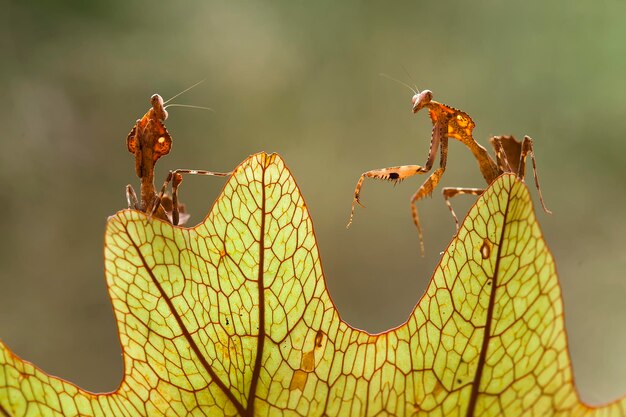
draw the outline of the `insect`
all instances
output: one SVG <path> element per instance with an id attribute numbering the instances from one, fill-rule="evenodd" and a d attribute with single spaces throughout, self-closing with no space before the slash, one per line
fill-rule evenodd
<path id="1" fill-rule="evenodd" d="M 434 100 L 431 90 L 414 91 L 412 113 L 418 113 L 422 108 L 427 108 L 433 125 L 429 151 L 425 165 L 407 165 L 371 170 L 362 174 L 356 185 L 348 227 L 352 224 L 356 204 L 363 206 L 360 201 L 361 189 L 366 178 L 375 178 L 397 183 L 417 174 L 426 174 L 432 169 L 439 149 L 440 153 L 439 167 L 434 170 L 410 199 L 412 217 L 418 232 L 422 257 L 424 253 L 423 235 L 416 204 L 418 200 L 430 195 L 438 184 L 446 168 L 449 138 L 457 139 L 468 147 L 478 162 L 479 168 L 488 185 L 503 173 L 513 173 L 523 180 L 525 173 L 526 158 L 530 156 L 533 166 L 534 179 L 542 206 L 546 213 L 551 213 L 545 205 L 539 184 L 532 139 L 526 135 L 520 143 L 512 136 L 495 136 L 490 139 L 496 155 L 495 161 L 483 146 L 476 142 L 472 135 L 475 124 L 467 113 Z M 457 231 L 460 223 L 449 201 L 453 197 L 462 194 L 481 195 L 485 190 L 478 188 L 453 188 L 447 187 L 442 190 L 445 201 L 455 221 Z"/>
<path id="2" fill-rule="evenodd" d="M 127 184 L 126 193 L 129 208 L 138 210 L 176 225 L 183 224 L 188 220 L 189 216 L 185 211 L 185 206 L 178 201 L 178 188 L 181 182 L 183 174 L 192 174 L 218 176 L 222 177 L 229 176 L 231 172 L 226 173 L 198 170 L 181 169 L 170 171 L 158 196 L 154 184 L 154 168 L 158 159 L 170 152 L 172 144 L 172 138 L 164 124 L 168 116 L 165 103 L 160 95 L 155 94 L 150 99 L 151 107 L 142 118 L 138 120 L 127 137 L 126 142 L 128 150 L 135 158 L 135 171 L 140 180 L 140 191 L 139 200 L 132 186 Z M 172 185 L 172 197 L 166 196 L 165 191 L 170 181 Z M 175 96 L 176 97 L 189 89 Z"/>

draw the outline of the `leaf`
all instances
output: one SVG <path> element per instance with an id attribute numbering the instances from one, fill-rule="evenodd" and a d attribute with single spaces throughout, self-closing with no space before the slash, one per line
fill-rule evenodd
<path id="1" fill-rule="evenodd" d="M 4 345 L 0 351 L 0 416 L 222 416 L 363 416 L 626 416 L 626 398 L 597 409 L 581 404 L 574 388 L 563 320 L 563 308 L 554 262 L 541 236 L 526 186 L 511 175 L 503 175 L 479 198 L 441 260 L 425 293 L 405 325 L 376 336 L 352 328 L 341 320 L 327 293 L 310 218 L 299 190 L 279 156 L 260 153 L 249 158 L 238 167 L 204 222 L 192 229 L 178 228 L 128 209 L 117 214 L 108 222 L 105 247 L 106 277 L 118 324 L 124 359 L 124 378 L 116 392 L 95 395 L 43 372 L 11 353 Z"/>

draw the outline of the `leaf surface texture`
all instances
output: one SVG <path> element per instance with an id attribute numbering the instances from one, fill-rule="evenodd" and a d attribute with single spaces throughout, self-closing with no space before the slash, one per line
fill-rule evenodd
<path id="1" fill-rule="evenodd" d="M 443 256 L 425 293 L 404 325 L 376 336 L 353 328 L 342 321 L 326 289 L 311 219 L 294 179 L 278 155 L 261 153 L 250 157 L 237 168 L 204 222 L 191 229 L 178 228 L 131 210 L 121 211 L 108 221 L 105 243 L 106 278 L 117 321 L 124 358 L 124 378 L 116 392 L 100 394 L 89 393 L 66 381 L 48 375 L 0 345 L 0 416 L 474 416 L 626 416 L 626 398 L 596 409 L 580 403 L 573 382 L 563 318 L 563 306 L 554 261 L 542 237 L 527 188 L 512 175 L 500 176 L 478 200 Z"/>

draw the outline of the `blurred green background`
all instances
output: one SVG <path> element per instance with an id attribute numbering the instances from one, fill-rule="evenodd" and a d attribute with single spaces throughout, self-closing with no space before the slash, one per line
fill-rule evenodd
<path id="1" fill-rule="evenodd" d="M 626 166 L 626 3 L 621 1 L 519 2 L 292 2 L 89 2 L 77 1 L 2 2 L 0 22 L 0 127 L 0 208 L 0 337 L 17 353 L 46 370 L 95 391 L 114 390 L 121 378 L 122 364 L 115 325 L 103 277 L 103 233 L 107 216 L 125 207 L 124 185 L 138 182 L 124 141 L 135 120 L 147 110 L 151 93 L 157 92 L 168 98 L 203 78 L 207 80 L 175 102 L 212 107 L 215 113 L 172 107 L 167 125 L 174 138 L 173 152 L 159 163 L 159 183 L 169 168 L 231 169 L 248 155 L 261 150 L 281 152 L 297 180 L 314 220 L 328 286 L 343 319 L 355 326 L 375 333 L 403 323 L 420 297 L 443 249 L 455 230 L 439 191 L 419 205 L 426 241 L 426 258 L 421 259 L 407 201 L 424 179 L 415 177 L 397 186 L 373 181 L 366 183 L 362 196 L 367 209 L 358 211 L 352 229 L 345 230 L 354 186 L 362 171 L 400 164 L 424 164 L 431 127 L 427 114 L 412 115 L 409 90 L 378 75 L 383 72 L 411 83 L 404 66 L 421 88 L 430 88 L 438 100 L 468 112 L 476 122 L 475 137 L 484 144 L 492 133 L 533 136 L 545 200 L 555 215 L 537 214 L 557 262 L 564 295 L 566 321 L 577 384 L 584 400 L 596 404 L 626 393 L 626 244 L 625 240 Z M 483 181 L 469 152 L 459 142 L 452 142 L 443 186 L 483 186 Z M 225 181 L 202 177 L 186 178 L 181 193 L 196 223 L 203 218 Z M 463 215 L 474 199 L 460 196 L 454 206 Z"/>

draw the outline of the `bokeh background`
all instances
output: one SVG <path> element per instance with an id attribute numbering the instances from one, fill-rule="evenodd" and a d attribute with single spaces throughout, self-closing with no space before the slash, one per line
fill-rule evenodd
<path id="1" fill-rule="evenodd" d="M 425 162 L 431 125 L 426 114 L 412 115 L 409 90 L 378 75 L 382 72 L 429 89 L 437 99 L 468 112 L 477 124 L 475 135 L 485 145 L 490 134 L 532 135 L 545 198 L 554 215 L 537 214 L 557 263 L 564 295 L 566 320 L 576 380 L 583 399 L 595 405 L 626 393 L 626 246 L 625 237 L 626 171 L 626 3 L 621 1 L 517 2 L 363 2 L 359 1 L 257 2 L 202 1 L 159 3 L 146 1 L 56 2 L 14 0 L 0 6 L 0 146 L 0 337 L 17 353 L 48 371 L 95 391 L 114 390 L 121 378 L 122 364 L 114 320 L 104 282 L 102 248 L 106 218 L 125 206 L 124 185 L 138 182 L 124 141 L 135 120 L 147 110 L 149 97 L 155 91 L 168 98 L 203 78 L 205 82 L 175 102 L 212 107 L 215 113 L 172 107 L 167 125 L 175 140 L 172 153 L 159 163 L 159 183 L 169 168 L 231 169 L 250 154 L 261 150 L 281 152 L 296 178 L 313 217 L 328 286 L 342 317 L 352 325 L 375 333 L 403 323 L 421 295 L 455 228 L 439 192 L 418 205 L 425 230 L 427 256 L 421 259 L 407 201 L 423 178 L 414 178 L 396 186 L 374 181 L 366 183 L 362 196 L 367 209 L 358 211 L 352 229 L 345 230 L 355 181 L 365 169 Z M 476 162 L 460 143 L 452 142 L 443 186 L 483 186 Z M 186 179 L 181 193 L 196 223 L 203 218 L 222 186 L 224 180 L 198 177 Z M 460 196 L 454 206 L 461 215 L 475 199 Z"/>

